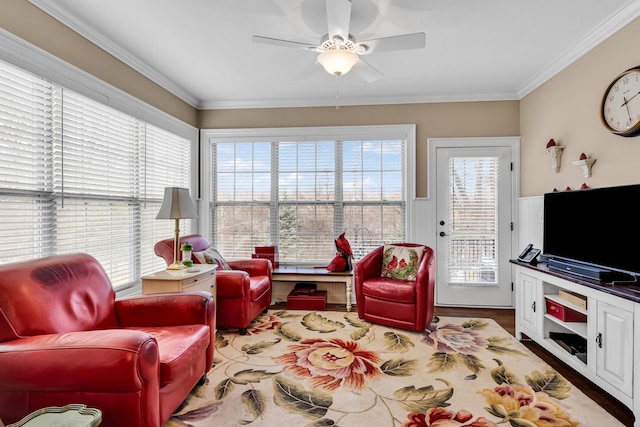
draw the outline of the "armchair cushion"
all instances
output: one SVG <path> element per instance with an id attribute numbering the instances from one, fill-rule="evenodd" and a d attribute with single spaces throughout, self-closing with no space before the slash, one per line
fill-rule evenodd
<path id="1" fill-rule="evenodd" d="M 218 264 L 218 270 L 231 270 L 231 268 L 219 252 L 214 248 L 210 246 L 203 251 L 193 252 L 193 254 L 197 261 L 201 264 Z"/>
<path id="2" fill-rule="evenodd" d="M 383 255 L 381 276 L 396 279 L 411 281 L 415 281 L 418 269 L 425 247 L 421 246 L 410 247 L 394 245 L 384 245 Z"/>

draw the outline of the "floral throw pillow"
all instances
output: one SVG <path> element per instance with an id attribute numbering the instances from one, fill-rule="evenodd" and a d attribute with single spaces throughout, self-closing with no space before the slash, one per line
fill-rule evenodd
<path id="1" fill-rule="evenodd" d="M 381 277 L 385 277 L 410 281 L 415 281 L 419 264 L 425 249 L 425 246 L 410 247 L 391 245 L 385 245 L 383 251 L 383 256 Z"/>
<path id="2" fill-rule="evenodd" d="M 193 254 L 196 258 L 200 264 L 217 264 L 219 270 L 231 270 L 231 268 L 221 255 L 214 247 L 209 247 L 203 251 L 193 252 Z"/>

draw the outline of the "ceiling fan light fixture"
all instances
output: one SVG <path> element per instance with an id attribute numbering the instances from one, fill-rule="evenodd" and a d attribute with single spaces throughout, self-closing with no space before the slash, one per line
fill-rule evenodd
<path id="1" fill-rule="evenodd" d="M 358 55 L 351 51 L 341 48 L 326 50 L 319 54 L 317 60 L 324 68 L 329 73 L 336 76 L 340 76 L 348 73 L 359 60 Z"/>

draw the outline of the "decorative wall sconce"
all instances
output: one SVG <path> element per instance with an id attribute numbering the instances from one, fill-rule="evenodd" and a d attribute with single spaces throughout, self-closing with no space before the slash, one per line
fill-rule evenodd
<path id="1" fill-rule="evenodd" d="M 561 164 L 561 158 L 564 146 L 557 145 L 554 139 L 550 139 L 546 146 L 546 150 L 545 152 L 552 160 L 552 169 L 555 173 L 559 172 Z"/>
<path id="2" fill-rule="evenodd" d="M 586 153 L 581 153 L 579 161 L 575 161 L 571 163 L 574 165 L 582 168 L 584 178 L 585 177 L 591 177 L 591 169 L 593 164 L 595 163 L 596 159 L 589 158 L 584 154 Z"/>

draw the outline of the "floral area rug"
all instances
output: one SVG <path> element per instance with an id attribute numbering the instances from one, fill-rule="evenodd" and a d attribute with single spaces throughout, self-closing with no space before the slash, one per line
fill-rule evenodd
<path id="1" fill-rule="evenodd" d="M 245 337 L 232 330 L 218 331 L 214 364 L 205 384 L 197 387 L 164 427 L 241 426 L 391 426 L 419 427 L 424 426 L 462 426 L 485 427 L 501 425 L 520 427 L 583 426 L 614 427 L 623 425 L 587 397 L 492 320 L 444 317 L 436 318 L 424 333 L 411 332 L 369 323 L 359 319 L 356 313 L 332 312 L 272 311 L 255 320 Z"/>

